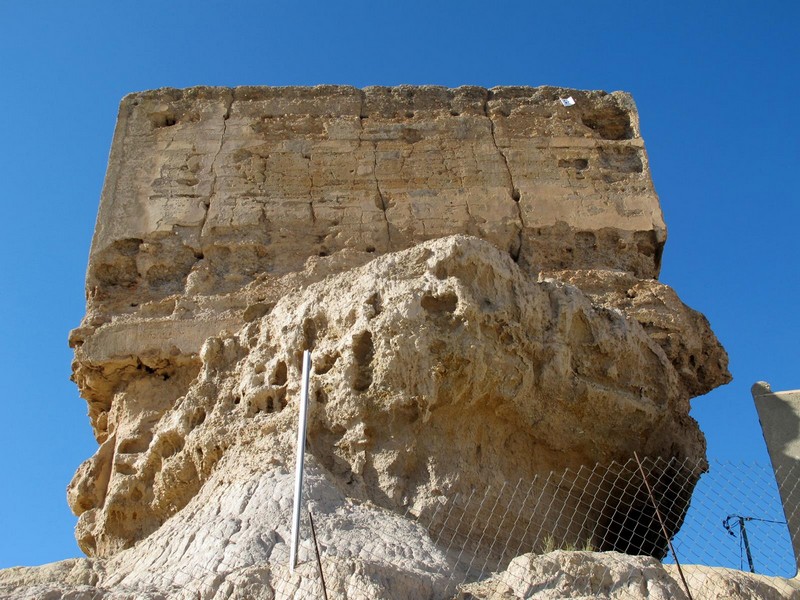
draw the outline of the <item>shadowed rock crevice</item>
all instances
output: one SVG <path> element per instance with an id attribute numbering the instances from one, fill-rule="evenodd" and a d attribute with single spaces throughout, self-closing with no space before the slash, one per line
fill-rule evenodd
<path id="1" fill-rule="evenodd" d="M 365 331 L 353 337 L 352 349 L 355 366 L 355 372 L 352 383 L 353 389 L 357 391 L 365 391 L 370 387 L 373 378 L 372 367 L 372 362 L 374 355 L 374 346 L 371 332 Z"/>

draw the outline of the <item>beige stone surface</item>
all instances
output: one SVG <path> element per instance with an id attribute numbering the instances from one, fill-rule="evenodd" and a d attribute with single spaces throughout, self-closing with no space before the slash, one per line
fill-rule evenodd
<path id="1" fill-rule="evenodd" d="M 626 94 L 543 88 L 319 88 L 198 88 L 132 93 L 121 105 L 87 273 L 87 315 L 69 339 L 74 350 L 73 377 L 87 403 L 99 450 L 80 466 L 68 490 L 79 545 L 93 558 L 0 573 L 0 591 L 13 597 L 134 598 L 312 598 L 320 594 L 310 559 L 292 576 L 286 566 L 301 354 L 312 351 L 308 497 L 325 551 L 326 579 L 338 598 L 448 598 L 460 582 L 475 575 L 463 566 L 485 554 L 487 541 L 465 548 L 444 547 L 422 524 L 455 496 L 569 467 L 628 459 L 633 454 L 703 461 L 705 440 L 689 413 L 689 399 L 728 381 L 727 358 L 705 320 L 656 279 L 666 233 L 631 98 Z M 591 544 L 594 509 L 569 505 L 587 513 L 570 537 Z M 569 94 L 578 102 L 567 109 L 558 99 Z M 675 523 L 686 505 L 678 502 Z"/>
<path id="2" fill-rule="evenodd" d="M 485 238 L 532 267 L 619 266 L 648 278 L 657 274 L 666 231 L 650 177 L 634 104 L 628 95 L 541 88 L 412 87 L 355 89 L 339 85 L 311 88 L 196 88 L 131 94 L 122 101 L 93 247 L 88 282 L 90 290 L 104 296 L 111 288 L 135 285 L 142 296 L 160 296 L 190 283 L 199 290 L 235 288 L 258 273 L 298 270 L 310 255 L 335 253 L 347 248 L 377 253 L 406 248 L 423 240 L 461 232 Z M 564 92 L 576 96 L 577 105 L 566 109 L 558 100 Z"/>
<path id="3" fill-rule="evenodd" d="M 453 600 L 504 600 L 581 598 L 670 600 L 675 599 L 685 600 L 689 597 L 675 565 L 664 565 L 649 557 L 637 557 L 614 553 L 574 552 L 556 551 L 545 555 L 525 554 L 514 559 L 506 570 L 482 582 L 465 585 Z M 728 569 L 684 565 L 683 570 L 692 598 L 707 600 L 774 600 L 800 598 L 800 585 L 794 580 L 765 577 Z"/>
<path id="4" fill-rule="evenodd" d="M 682 303 L 674 290 L 658 281 L 650 279 L 638 279 L 631 273 L 612 270 L 577 270 L 546 273 L 557 280 L 574 285 L 580 289 L 597 305 L 622 311 L 626 316 L 638 322 L 652 339 L 661 347 L 676 369 L 686 390 L 693 396 L 703 395 L 731 378 L 727 369 L 728 357 L 713 333 L 707 320 L 703 315 Z"/>
<path id="5" fill-rule="evenodd" d="M 657 274 L 666 231 L 652 184 L 633 102 L 627 94 L 541 88 L 411 87 L 358 89 L 342 86 L 322 86 L 314 88 L 214 88 L 168 89 L 129 95 L 121 105 L 89 263 L 85 331 L 127 317 L 137 323 L 158 315 L 173 319 L 240 317 L 247 303 L 240 293 L 249 283 L 303 270 L 310 257 L 337 257 L 320 265 L 328 272 L 340 271 L 385 252 L 404 249 L 425 240 L 460 233 L 482 237 L 510 254 L 531 274 L 542 268 L 619 268 L 650 278 Z M 558 97 L 572 94 L 577 105 L 563 108 Z"/>
<path id="6" fill-rule="evenodd" d="M 78 539 L 85 551 L 105 557 L 149 535 L 193 497 L 224 454 L 240 450 L 241 437 L 269 422 L 270 460 L 290 465 L 295 413 L 283 409 L 298 396 L 299 358 L 305 348 L 313 353 L 312 415 L 309 427 L 309 449 L 335 479 L 349 486 L 349 494 L 395 510 L 428 511 L 438 497 L 572 467 L 629 458 L 633 454 L 695 459 L 704 455 L 703 436 L 688 414 L 694 379 L 687 383 L 663 349 L 634 318 L 592 302 L 579 288 L 551 278 L 533 279 L 504 252 L 475 237 L 452 236 L 377 258 L 365 265 L 284 295 L 270 311 L 246 324 L 237 334 L 209 337 L 193 360 L 178 353 L 123 367 L 116 374 L 124 379 L 102 419 L 104 440 L 97 454 L 82 466 L 69 489 L 70 504 L 79 516 Z"/>

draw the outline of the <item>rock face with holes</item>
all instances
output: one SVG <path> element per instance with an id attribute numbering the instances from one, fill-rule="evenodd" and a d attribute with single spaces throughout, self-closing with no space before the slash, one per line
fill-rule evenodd
<path id="1" fill-rule="evenodd" d="M 310 498 L 334 589 L 351 598 L 449 597 L 455 583 L 476 575 L 463 564 L 505 568 L 480 559 L 486 543 L 444 547 L 424 526 L 455 496 L 556 470 L 644 455 L 696 460 L 704 456 L 703 436 L 689 414 L 689 399 L 728 381 L 727 358 L 702 315 L 683 305 L 672 290 L 656 281 L 666 232 L 649 172 L 634 105 L 628 94 L 540 88 L 355 88 L 331 87 L 160 90 L 127 96 L 121 106 L 87 274 L 87 316 L 69 338 L 75 352 L 74 377 L 88 406 L 99 449 L 78 470 L 68 492 L 81 548 L 95 558 L 47 570 L 6 573 L 0 585 L 78 586 L 104 597 L 313 597 L 300 574 L 285 571 L 301 354 L 309 348 L 313 358 L 309 431 Z M 585 522 L 568 533 L 572 540 L 612 550 Z M 687 502 L 668 498 L 680 518 Z M 565 108 L 558 98 L 572 95 L 577 104 Z M 512 535 L 508 524 L 493 539 Z"/>

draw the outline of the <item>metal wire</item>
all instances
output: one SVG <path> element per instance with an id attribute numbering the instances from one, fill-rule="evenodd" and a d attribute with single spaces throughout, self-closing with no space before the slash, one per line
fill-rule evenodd
<path id="1" fill-rule="evenodd" d="M 692 598 L 717 597 L 710 587 L 710 566 L 740 570 L 743 565 L 743 533 L 736 524 L 723 526 L 729 516 L 745 528 L 756 575 L 776 577 L 769 583 L 780 597 L 800 593 L 794 580 L 797 564 L 787 523 L 797 515 L 784 515 L 781 493 L 791 506 L 800 505 L 800 474 L 784 469 L 777 478 L 770 465 L 680 460 L 644 457 L 640 467 L 632 460 L 565 470 L 501 486 L 442 495 L 428 512 L 416 517 L 386 511 L 386 518 L 408 522 L 443 558 L 439 565 L 405 575 L 392 567 L 392 556 L 412 556 L 420 540 L 395 536 L 390 527 L 366 538 L 359 547 L 339 541 L 334 516 L 316 510 L 314 514 L 318 534 L 325 529 L 319 545 L 319 568 L 313 556 L 308 518 L 303 518 L 299 566 L 294 575 L 278 565 L 289 564 L 288 544 L 275 542 L 265 552 L 263 568 L 277 598 L 321 598 L 323 574 L 329 599 L 399 598 L 396 580 L 420 586 L 419 598 L 488 598 L 504 589 L 510 598 L 534 597 L 535 590 L 552 590 L 552 597 L 584 596 L 607 598 L 641 597 L 641 585 L 650 585 L 648 578 L 656 576 L 674 598 L 688 597 L 666 552 L 669 542 L 685 568 L 688 593 Z M 204 545 L 214 557 L 203 564 L 189 563 L 166 569 L 154 565 L 139 572 L 136 585 L 123 578 L 113 582 L 114 593 L 140 598 L 214 598 L 227 577 L 245 567 L 258 567 L 258 557 L 244 556 L 236 542 L 237 528 L 207 533 Z M 252 501 L 259 488 L 258 484 L 230 489 L 231 497 L 247 496 L 244 507 Z M 541 560 L 559 563 L 549 580 L 542 580 Z M 580 552 L 580 561 L 568 561 L 563 552 Z M 760 578 L 753 585 L 767 586 Z"/>

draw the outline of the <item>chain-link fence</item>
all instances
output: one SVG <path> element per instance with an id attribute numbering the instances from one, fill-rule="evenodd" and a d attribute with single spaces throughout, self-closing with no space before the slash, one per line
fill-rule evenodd
<path id="1" fill-rule="evenodd" d="M 445 499 L 433 512 L 414 517 L 451 560 L 446 570 L 440 566 L 433 578 L 445 577 L 435 597 L 448 598 L 650 597 L 645 591 L 654 583 L 659 590 L 653 597 L 719 598 L 736 597 L 800 597 L 800 589 L 792 580 L 798 569 L 773 467 L 760 464 L 633 458 L 626 462 L 571 469 L 493 488 L 477 489 Z M 332 580 L 336 571 L 325 565 L 352 558 L 339 554 L 335 545 L 322 545 L 319 563 Z M 339 589 L 327 590 L 329 598 L 350 597 Z M 781 481 L 797 481 L 798 474 L 782 473 Z M 794 485 L 782 492 L 791 501 L 796 492 Z M 629 559 L 622 554 L 648 558 Z M 731 569 L 722 572 L 708 567 Z"/>
<path id="2" fill-rule="evenodd" d="M 194 528 L 176 524 L 161 555 L 129 572 L 106 576 L 87 598 L 139 599 L 316 598 L 359 600 L 391 599 L 638 598 L 800 598 L 792 541 L 780 496 L 789 507 L 799 504 L 798 473 L 779 473 L 780 489 L 770 465 L 636 458 L 627 461 L 571 469 L 491 487 L 442 496 L 427 509 L 403 514 L 345 498 L 314 464 L 306 477 L 306 498 L 298 568 L 290 573 L 288 527 L 290 520 L 293 477 L 289 471 L 265 471 L 250 482 L 217 480 L 206 500 L 192 508 Z"/>

